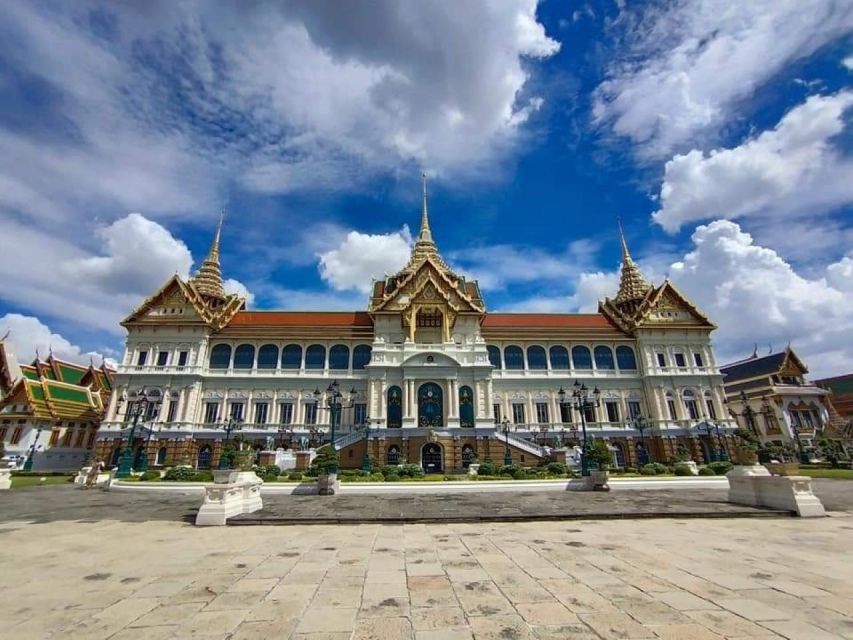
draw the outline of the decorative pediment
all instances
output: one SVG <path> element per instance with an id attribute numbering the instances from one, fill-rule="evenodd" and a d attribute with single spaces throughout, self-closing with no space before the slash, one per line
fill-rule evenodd
<path id="1" fill-rule="evenodd" d="M 713 329 L 715 325 L 683 294 L 667 279 L 661 286 L 649 290 L 633 311 L 608 298 L 599 303 L 599 310 L 609 318 L 622 330 L 630 333 L 639 328 L 656 327 L 697 327 Z"/>

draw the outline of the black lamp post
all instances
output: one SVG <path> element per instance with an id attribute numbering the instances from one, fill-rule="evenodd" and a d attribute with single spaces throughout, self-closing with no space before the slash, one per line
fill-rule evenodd
<path id="1" fill-rule="evenodd" d="M 502 424 L 505 436 L 505 444 L 504 465 L 508 466 L 512 464 L 512 458 L 510 449 L 509 445 L 509 441 L 510 421 L 506 416 L 502 422 Z"/>
<path id="2" fill-rule="evenodd" d="M 335 444 L 336 436 L 336 428 L 341 416 L 342 409 L 352 407 L 357 393 L 354 388 L 349 392 L 348 405 L 344 407 L 344 395 L 340 390 L 340 385 L 336 379 L 326 388 L 326 405 L 324 408 L 330 410 L 330 445 L 333 451 L 337 450 Z M 319 402 L 321 398 L 322 394 L 317 388 L 314 392 L 315 399 Z M 329 472 L 336 473 L 336 468 Z"/>
<path id="3" fill-rule="evenodd" d="M 116 476 L 118 478 L 126 478 L 130 476 L 133 469 L 134 458 L 133 453 L 133 445 L 136 428 L 141 417 L 149 412 L 150 407 L 156 407 L 161 399 L 160 393 L 150 393 L 144 388 L 134 394 L 130 401 L 134 403 L 130 412 L 133 419 L 128 436 L 128 442 L 121 456 Z"/>
<path id="4" fill-rule="evenodd" d="M 365 416 L 365 450 L 362 461 L 361 470 L 370 472 L 372 467 L 370 462 L 369 449 L 370 423 L 370 418 Z"/>
<path id="5" fill-rule="evenodd" d="M 566 405 L 574 409 L 579 412 L 581 418 L 582 434 L 582 442 L 581 465 L 583 476 L 589 476 L 588 457 L 588 443 L 585 412 L 588 409 L 596 408 L 600 406 L 600 391 L 596 386 L 591 394 L 585 384 L 575 381 L 573 387 L 571 398 L 567 397 L 567 392 L 561 387 L 558 392 L 559 401 L 561 405 Z"/>
<path id="6" fill-rule="evenodd" d="M 151 438 L 154 431 L 153 426 L 149 426 L 148 433 L 146 438 L 145 449 L 144 448 L 145 453 L 141 461 L 137 471 L 144 472 L 148 470 L 148 454 Z M 159 434 L 162 427 L 158 427 L 157 432 L 159 441 Z"/>
<path id="7" fill-rule="evenodd" d="M 236 418 L 232 416 L 220 426 L 225 431 L 226 437 L 222 445 L 222 449 L 220 453 L 218 469 L 226 469 L 228 464 L 228 459 L 223 455 L 222 451 L 229 442 L 231 438 L 231 434 L 233 431 L 242 429 L 242 420 Z"/>
<path id="8" fill-rule="evenodd" d="M 713 441 L 714 425 L 707 421 L 705 421 L 703 428 L 706 434 L 707 438 L 711 443 L 711 447 L 709 449 L 710 454 L 710 458 L 709 462 L 717 462 L 717 456 L 716 452 L 717 446 Z"/>
<path id="9" fill-rule="evenodd" d="M 644 432 L 650 425 L 649 421 L 642 415 L 635 415 L 631 421 L 632 427 L 638 431 L 640 435 L 640 440 L 643 452 L 646 458 L 645 463 L 652 462 L 650 452 L 644 440 Z"/>
<path id="10" fill-rule="evenodd" d="M 718 422 L 714 421 L 712 423 L 716 432 L 717 439 L 718 443 L 718 450 L 719 452 L 718 456 L 719 460 L 724 462 L 729 460 L 729 456 L 724 442 L 721 435 L 720 430 L 720 426 Z"/>

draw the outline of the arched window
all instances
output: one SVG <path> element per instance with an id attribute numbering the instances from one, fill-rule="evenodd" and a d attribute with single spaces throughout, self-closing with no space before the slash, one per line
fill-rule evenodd
<path id="1" fill-rule="evenodd" d="M 504 353 L 504 358 L 507 370 L 524 370 L 524 355 L 522 349 L 517 346 L 513 345 L 505 348 Z"/>
<path id="2" fill-rule="evenodd" d="M 547 369 L 547 364 L 546 353 L 543 347 L 536 345 L 528 347 L 527 351 L 528 369 L 537 370 Z"/>
<path id="3" fill-rule="evenodd" d="M 231 355 L 231 347 L 227 344 L 217 344 L 212 349 L 210 353 L 210 358 L 209 365 L 211 369 L 228 369 L 230 365 Z"/>
<path id="4" fill-rule="evenodd" d="M 274 369 L 277 367 L 278 355 L 278 346 L 271 344 L 265 344 L 258 351 L 258 363 L 257 365 L 258 369 Z"/>
<path id="5" fill-rule="evenodd" d="M 392 445 L 388 447 L 386 455 L 386 464 L 391 465 L 395 465 L 399 464 L 400 454 L 400 449 L 396 445 Z"/>
<path id="6" fill-rule="evenodd" d="M 633 349 L 623 345 L 616 348 L 616 358 L 619 370 L 636 370 L 637 368 L 635 356 Z"/>
<path id="7" fill-rule="evenodd" d="M 487 348 L 490 363 L 493 367 L 497 369 L 501 369 L 502 367 L 500 351 L 498 347 L 492 345 L 488 345 Z"/>
<path id="8" fill-rule="evenodd" d="M 567 370 L 570 368 L 568 350 L 562 346 L 552 346 L 549 351 L 551 366 L 552 369 L 561 370 Z"/>
<path id="9" fill-rule="evenodd" d="M 475 456 L 473 447 L 467 444 L 462 447 L 462 464 L 463 468 L 467 469 L 474 460 Z"/>
<path id="10" fill-rule="evenodd" d="M 625 451 L 621 443 L 613 443 L 612 447 L 613 455 L 614 453 L 617 468 L 621 468 L 625 467 L 626 462 Z"/>
<path id="11" fill-rule="evenodd" d="M 289 344 L 282 349 L 281 360 L 282 369 L 300 369 L 302 362 L 302 347 L 297 344 Z"/>
<path id="12" fill-rule="evenodd" d="M 678 419 L 676 409 L 675 401 L 673 393 L 670 391 L 666 391 L 666 401 L 669 417 L 670 419 L 674 421 Z"/>
<path id="13" fill-rule="evenodd" d="M 198 450 L 197 461 L 197 469 L 208 469 L 211 467 L 212 455 L 212 448 L 208 445 L 204 445 Z"/>
<path id="14" fill-rule="evenodd" d="M 324 346 L 315 344 L 308 347 L 305 354 L 305 369 L 324 369 L 325 365 L 325 357 L 326 351 Z"/>
<path id="15" fill-rule="evenodd" d="M 167 447 L 160 447 L 157 452 L 155 460 L 155 464 L 158 466 L 162 466 L 165 464 L 167 452 Z"/>
<path id="16" fill-rule="evenodd" d="M 349 367 L 349 348 L 344 345 L 334 345 L 329 352 L 329 368 L 335 370 L 347 370 Z"/>
<path id="17" fill-rule="evenodd" d="M 387 392 L 387 424 L 388 428 L 400 428 L 402 425 L 402 392 L 399 386 L 391 386 Z"/>
<path id="18" fill-rule="evenodd" d="M 592 369 L 592 363 L 590 351 L 587 347 L 578 345 L 572 348 L 572 358 L 574 369 Z"/>
<path id="19" fill-rule="evenodd" d="M 241 344 L 236 349 L 234 355 L 234 369 L 251 369 L 254 365 L 254 359 L 255 349 L 253 345 L 249 344 Z"/>
<path id="20" fill-rule="evenodd" d="M 712 395 L 710 391 L 705 391 L 704 396 L 705 404 L 708 416 L 710 418 L 713 420 L 717 419 L 716 409 L 715 408 Z"/>
<path id="21" fill-rule="evenodd" d="M 371 360 L 372 347 L 369 345 L 357 345 L 353 351 L 353 361 L 352 366 L 353 370 L 363 370 Z"/>
<path id="22" fill-rule="evenodd" d="M 694 392 L 687 388 L 683 393 L 683 399 L 686 412 L 691 420 L 696 420 L 700 419 L 698 405 Z"/>
<path id="23" fill-rule="evenodd" d="M 474 413 L 473 394 L 472 389 L 468 386 L 461 386 L 459 389 L 459 403 L 460 427 L 473 428 L 474 426 Z"/>
<path id="24" fill-rule="evenodd" d="M 614 365 L 613 352 L 609 347 L 603 346 L 597 346 L 594 350 L 595 361 L 597 369 L 608 370 L 614 370 Z"/>

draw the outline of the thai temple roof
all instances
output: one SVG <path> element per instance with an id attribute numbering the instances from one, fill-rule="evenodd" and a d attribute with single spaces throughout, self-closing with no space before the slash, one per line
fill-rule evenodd
<path id="1" fill-rule="evenodd" d="M 224 290 L 221 272 L 220 259 L 220 245 L 223 215 L 220 219 L 209 253 L 202 263 L 197 273 L 188 281 L 198 293 L 211 299 L 224 301 L 227 296 Z"/>

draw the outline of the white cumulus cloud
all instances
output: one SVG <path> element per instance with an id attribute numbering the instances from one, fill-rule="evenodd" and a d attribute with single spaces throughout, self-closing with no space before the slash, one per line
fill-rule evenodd
<path id="1" fill-rule="evenodd" d="M 73 344 L 67 339 L 61 335 L 53 332 L 49 327 L 36 317 L 14 313 L 10 313 L 0 317 L 0 337 L 9 333 L 5 341 L 20 364 L 28 363 L 34 359 L 37 352 L 43 360 L 51 353 L 57 358 L 88 365 L 91 357 L 96 365 L 100 365 L 103 357 L 100 353 L 92 352 L 83 352 L 79 346 Z"/>
<path id="2" fill-rule="evenodd" d="M 772 214 L 776 217 L 786 214 L 819 213 L 853 202 L 853 162 L 834 146 L 833 139 L 845 129 L 844 113 L 853 103 L 853 92 L 845 91 L 831 96 L 813 96 L 787 113 L 775 127 L 731 149 L 716 149 L 707 154 L 696 149 L 667 161 L 660 196 L 661 208 L 653 214 L 653 219 L 668 231 L 676 231 L 687 222 L 723 217 L 732 218 L 761 214 Z"/>
<path id="3" fill-rule="evenodd" d="M 355 290 L 365 293 L 369 293 L 372 279 L 378 279 L 397 271 L 405 265 L 411 254 L 412 237 L 408 227 L 404 226 L 400 231 L 387 234 L 366 234 L 351 230 L 336 248 L 318 254 L 320 274 L 323 280 L 336 290 Z"/>

